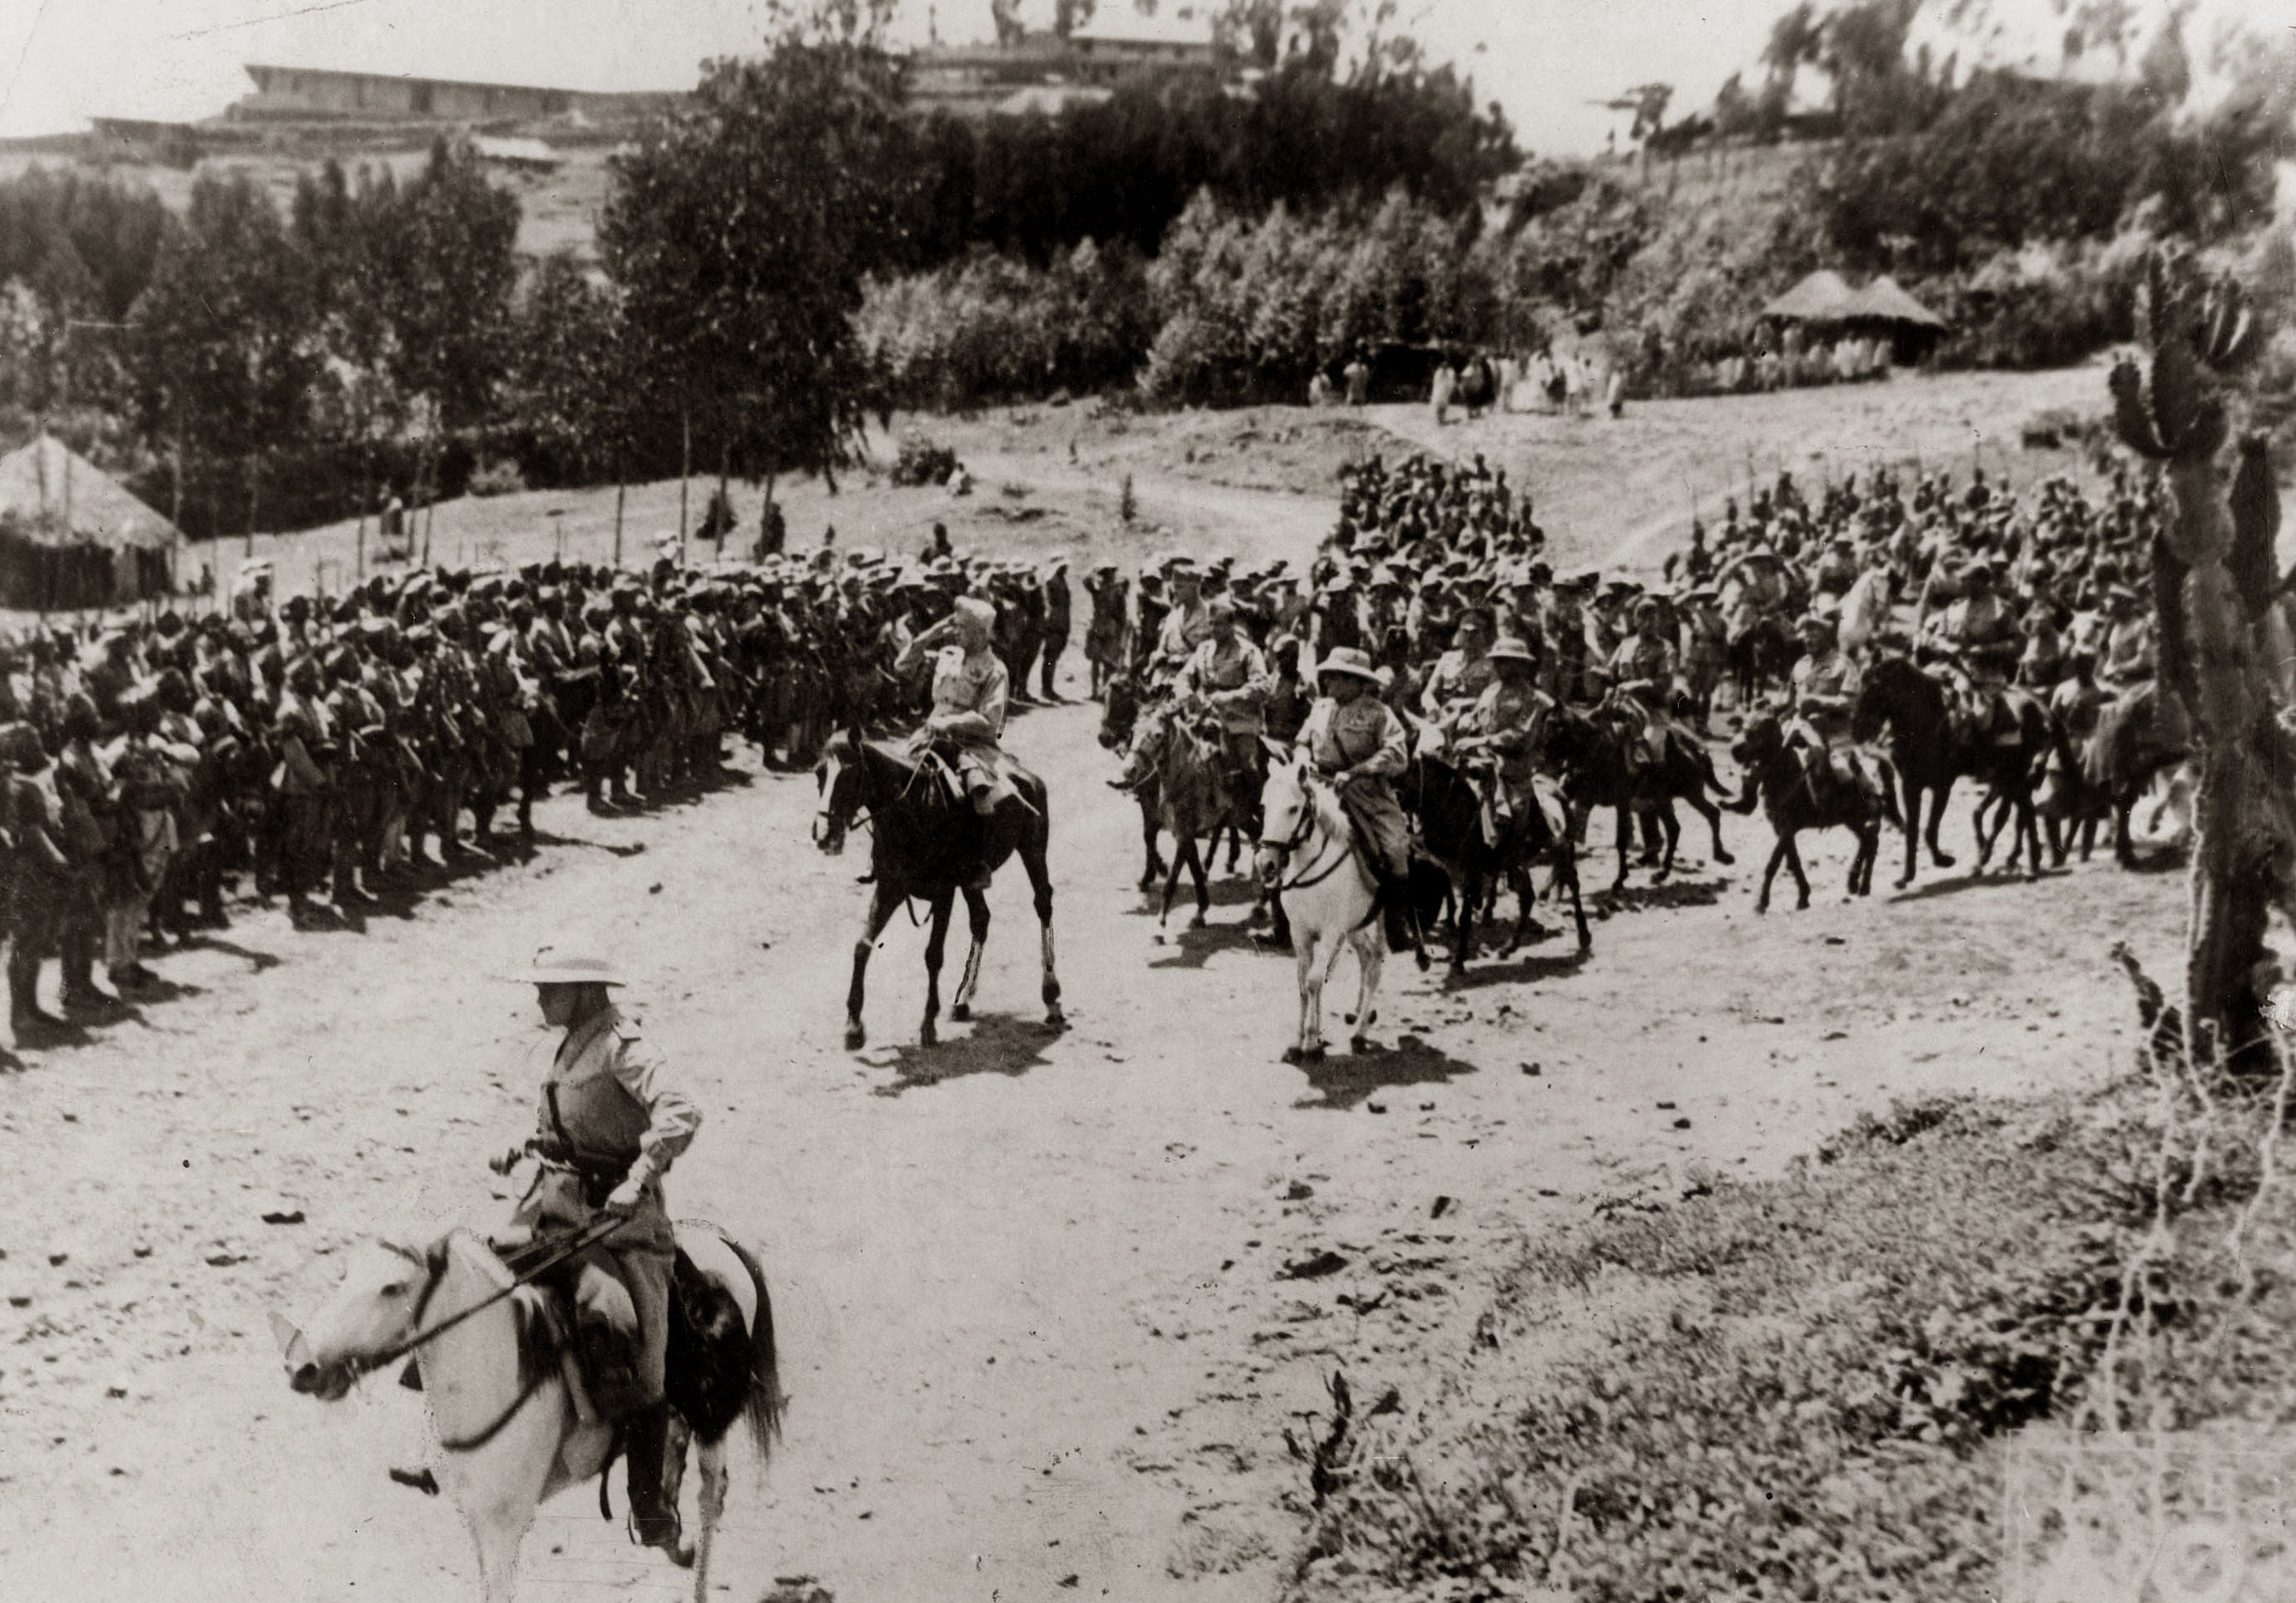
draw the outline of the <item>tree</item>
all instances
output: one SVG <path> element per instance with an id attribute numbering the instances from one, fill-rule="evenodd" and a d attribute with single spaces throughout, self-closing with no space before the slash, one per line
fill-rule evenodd
<path id="1" fill-rule="evenodd" d="M 401 388 L 410 396 L 428 401 L 445 428 L 463 427 L 488 418 L 508 357 L 507 334 L 518 271 L 515 248 L 520 213 L 517 197 L 489 184 L 476 150 L 467 139 L 436 141 L 426 166 L 373 223 L 373 243 L 389 251 L 380 289 L 392 338 Z"/>
<path id="2" fill-rule="evenodd" d="M 269 200 L 242 174 L 197 178 L 182 226 L 170 231 L 135 312 L 135 350 L 147 432 L 155 439 L 242 464 L 247 481 L 246 530 L 250 538 L 259 521 L 263 458 L 267 450 L 301 437 L 321 355 L 313 316 L 316 300 L 308 267 Z"/>
<path id="3" fill-rule="evenodd" d="M 515 357 L 508 374 L 504 414 L 572 477 L 583 479 L 617 465 L 627 449 L 635 407 L 620 305 L 611 286 L 595 281 L 573 257 L 562 251 L 544 259 L 523 290 L 512 323 Z"/>
<path id="4" fill-rule="evenodd" d="M 635 151 L 617 158 L 599 231 L 600 252 L 658 390 L 718 448 L 718 460 L 756 473 L 783 466 L 828 474 L 850 459 L 865 421 L 873 381 L 852 327 L 866 275 L 898 256 L 912 144 L 901 116 L 898 70 L 878 43 L 882 17 L 851 12 L 786 29 L 763 60 L 710 62 L 690 109 L 651 129 Z"/>
<path id="5" fill-rule="evenodd" d="M 2120 433 L 2129 448 L 2164 465 L 2171 505 L 2152 554 L 2158 652 L 2161 685 L 2181 701 L 2192 720 L 2198 774 L 2186 966 L 2185 1054 L 2192 1064 L 2244 1065 L 2267 1041 L 2262 987 L 2268 911 L 2296 919 L 2296 744 L 2274 675 L 2268 629 L 2277 590 L 2273 568 L 2279 503 L 2263 435 L 2243 438 L 2229 486 L 2222 458 L 2235 427 L 2226 381 L 2255 358 L 2265 334 L 2235 281 L 2203 279 L 2183 253 L 2156 252 L 2148 262 L 2138 305 L 2142 365 L 2124 357 L 2110 379 Z"/>

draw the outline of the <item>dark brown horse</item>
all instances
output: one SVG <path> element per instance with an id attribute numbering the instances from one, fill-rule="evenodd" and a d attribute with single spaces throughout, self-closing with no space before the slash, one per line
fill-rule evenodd
<path id="1" fill-rule="evenodd" d="M 1874 790 L 1841 781 L 1814 788 L 1808 761 L 1824 761 L 1823 754 L 1805 753 L 1789 744 L 1778 718 L 1765 712 L 1750 719 L 1731 749 L 1742 772 L 1741 811 L 1751 814 L 1759 800 L 1776 837 L 1758 890 L 1756 912 L 1767 912 L 1774 879 L 1782 864 L 1790 869 L 1797 888 L 1797 910 L 1808 908 L 1810 891 L 1795 838 L 1803 830 L 1841 826 L 1849 829 L 1857 841 L 1846 886 L 1850 895 L 1869 895 L 1882 818 L 1902 828 L 1886 773 Z"/>
<path id="2" fill-rule="evenodd" d="M 1534 925 L 1529 867 L 1542 860 L 1552 867 L 1551 891 L 1568 888 L 1580 951 L 1591 948 L 1591 934 L 1580 900 L 1573 827 L 1566 811 L 1550 818 L 1536 797 L 1529 811 L 1496 846 L 1489 842 L 1483 826 L 1483 798 L 1471 775 L 1454 760 L 1426 752 L 1415 758 L 1401 788 L 1406 808 L 1418 824 L 1423 848 L 1449 875 L 1451 892 L 1450 967 L 1460 974 L 1472 954 L 1473 921 L 1487 901 L 1487 891 L 1503 879 L 1513 885 L 1517 900 L 1517 917 L 1504 955 L 1513 955 Z"/>
<path id="3" fill-rule="evenodd" d="M 1948 797 L 1956 778 L 1966 776 L 1981 784 L 2013 814 L 2017 829 L 2007 867 L 2025 854 L 2029 875 L 2040 873 L 2040 834 L 2033 802 L 2034 788 L 2051 744 L 2049 719 L 2039 703 L 2021 690 L 2005 692 L 2006 719 L 1999 726 L 1957 710 L 1954 693 L 1908 657 L 1886 654 L 1868 670 L 1853 709 L 1851 736 L 1862 744 L 1888 734 L 1888 747 L 1902 793 L 1906 839 L 1905 872 L 1896 883 L 1900 890 L 1912 882 L 1917 864 L 1917 841 L 1926 841 L 1934 866 L 1950 868 L 1956 860 L 1939 848 L 1937 834 Z M 1980 830 L 1980 869 L 1989 856 L 1991 841 Z M 1923 821 L 1920 805 L 1924 793 L 1930 798 L 1930 815 Z"/>
<path id="4" fill-rule="evenodd" d="M 939 1002 L 939 978 L 954 897 L 962 892 L 969 917 L 972 941 L 949 1015 L 961 1023 L 969 1017 L 991 915 L 979 882 L 1017 853 L 1030 882 L 1042 941 L 1042 994 L 1050 1027 L 1063 1026 L 1052 924 L 1053 892 L 1047 864 L 1049 822 L 1046 790 L 1041 779 L 1007 759 L 1003 769 L 1011 790 L 985 818 L 967 801 L 952 794 L 939 758 L 921 763 L 893 745 L 865 740 L 855 728 L 831 737 L 816 768 L 820 802 L 813 825 L 814 842 L 826 854 L 836 855 L 857 821 L 872 826 L 871 901 L 854 949 L 845 1043 L 856 1050 L 866 1041 L 862 1016 L 865 968 L 875 942 L 896 909 L 914 898 L 926 899 L 931 914 L 925 958 L 929 982 L 920 1043 L 935 1045 Z"/>
<path id="5" fill-rule="evenodd" d="M 1257 791 L 1248 797 L 1242 793 L 1251 777 L 1233 772 L 1218 719 L 1181 703 L 1168 703 L 1144 712 L 1136 730 L 1120 783 L 1126 787 L 1155 796 L 1157 824 L 1175 840 L 1175 854 L 1165 875 L 1160 919 L 1168 914 L 1183 867 L 1190 873 L 1198 905 L 1191 927 L 1205 925 L 1210 905 L 1206 856 L 1216 858 L 1223 829 L 1229 840 L 1229 868 L 1233 873 Z"/>
<path id="6" fill-rule="evenodd" d="M 1736 694 L 1736 706 L 1742 711 L 1755 706 L 1772 684 L 1784 685 L 1801 651 L 1800 644 L 1775 616 L 1763 615 L 1729 638 L 1726 645 L 1726 663 Z"/>
<path id="7" fill-rule="evenodd" d="M 1119 673 L 1107 681 L 1098 737 L 1101 746 L 1112 752 L 1125 752 L 1131 746 L 1146 693 L 1136 673 Z M 1110 782 L 1118 788 L 1130 788 L 1138 801 L 1145 863 L 1136 888 L 1144 892 L 1152 892 L 1167 867 L 1159 845 L 1160 810 L 1152 775 L 1128 787 L 1120 781 Z"/>
<path id="8" fill-rule="evenodd" d="M 1602 705 L 1589 711 L 1557 706 L 1551 717 L 1546 751 L 1562 773 L 1562 789 L 1569 813 L 1580 823 L 1596 809 L 1614 809 L 1617 816 L 1617 873 L 1612 892 L 1625 885 L 1631 840 L 1630 813 L 1645 820 L 1645 840 L 1652 820 L 1664 832 L 1662 854 L 1645 849 L 1644 862 L 1656 864 L 1655 882 L 1669 877 L 1681 831 L 1673 803 L 1685 802 L 1710 824 L 1712 861 L 1726 867 L 1735 860 L 1722 844 L 1719 807 L 1706 796 L 1710 790 L 1724 807 L 1730 804 L 1730 793 L 1720 782 L 1706 749 L 1678 728 L 1669 729 L 1663 758 L 1645 764 L 1635 761 L 1632 749 L 1644 736 L 1627 713 Z"/>

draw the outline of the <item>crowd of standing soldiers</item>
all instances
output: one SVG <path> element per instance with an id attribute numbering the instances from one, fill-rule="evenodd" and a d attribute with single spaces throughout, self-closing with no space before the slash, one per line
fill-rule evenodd
<path id="1" fill-rule="evenodd" d="M 555 786 L 577 784 L 601 814 L 651 806 L 693 793 L 723 775 L 728 737 L 747 736 L 769 767 L 808 765 L 834 729 L 906 724 L 926 704 L 931 686 L 895 670 L 903 648 L 970 592 L 998 602 L 998 645 L 1022 701 L 1029 671 L 1048 701 L 1070 621 L 1065 568 L 957 558 L 939 529 L 914 561 L 854 550 L 695 571 L 662 560 L 648 574 L 555 561 L 512 571 L 422 570 L 373 578 L 338 598 L 275 597 L 264 564 L 244 568 L 227 606 L 188 620 L 175 611 L 90 629 L 41 627 L 0 643 L 0 845 L 10 866 L 4 908 L 12 1023 L 20 1044 L 70 1027 L 41 1002 L 43 965 L 58 962 L 63 1015 L 96 1015 L 167 993 L 144 956 L 203 929 L 226 928 L 234 898 L 283 899 L 296 924 L 340 919 L 456 860 L 520 851 L 535 841 L 534 805 Z"/>

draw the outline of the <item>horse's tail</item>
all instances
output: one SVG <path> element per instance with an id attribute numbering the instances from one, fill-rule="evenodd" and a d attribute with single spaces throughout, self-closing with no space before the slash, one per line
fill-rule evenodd
<path id="1" fill-rule="evenodd" d="M 781 1433 L 782 1419 L 787 1401 L 779 1373 L 777 1345 L 768 1290 L 762 1266 L 750 1249 L 729 1235 L 724 1240 L 749 1273 L 755 1291 L 757 1311 L 750 1335 L 748 1369 L 750 1382 L 741 1412 L 761 1462 L 767 1460 Z"/>

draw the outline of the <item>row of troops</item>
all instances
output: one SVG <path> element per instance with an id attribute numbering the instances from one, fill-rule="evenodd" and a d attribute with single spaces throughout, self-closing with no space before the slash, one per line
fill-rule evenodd
<path id="1" fill-rule="evenodd" d="M 1253 569 L 1167 555 L 1138 576 L 1136 594 L 1105 566 L 1086 581 L 1095 606 L 1086 646 L 1097 686 L 1124 676 L 1218 721 L 1238 771 L 1259 769 L 1263 741 L 1320 743 L 1319 767 L 1349 776 L 1359 814 L 1380 820 L 1379 838 L 1399 855 L 1405 829 L 1389 788 L 1414 752 L 1451 751 L 1482 776 L 1491 832 L 1523 816 L 1554 708 L 1603 707 L 1632 727 L 1628 764 L 1657 762 L 1677 728 L 1706 729 L 1734 650 L 1764 630 L 1776 637 L 1778 681 L 1752 687 L 1774 697 L 1816 787 L 1868 781 L 1849 738 L 1865 665 L 1879 652 L 1909 652 L 1956 689 L 1971 719 L 2006 721 L 2004 696 L 2014 686 L 2041 700 L 2078 745 L 2137 708 L 2173 745 L 2181 711 L 2155 691 L 2152 629 L 2140 587 L 2161 511 L 2158 491 L 2117 468 L 2103 498 L 2092 504 L 2068 478 L 2048 478 L 2023 499 L 1999 491 L 1979 469 L 1963 488 L 1940 473 L 1903 476 L 1884 468 L 1806 497 L 1786 472 L 1726 511 L 1715 538 L 1700 524 L 1659 587 L 1551 569 L 1529 511 L 1480 458 L 1454 465 L 1415 455 L 1390 469 L 1374 456 L 1343 474 L 1341 522 L 1303 580 L 1281 562 Z M 1346 708 L 1344 751 L 1308 724 L 1319 691 Z"/>
<path id="2" fill-rule="evenodd" d="M 953 614 L 961 598 L 996 597 L 1000 659 L 1039 670 L 1046 698 L 1065 638 L 1065 572 L 943 556 L 906 563 L 853 552 L 716 571 L 685 571 L 664 561 L 647 575 L 555 562 L 508 571 L 422 571 L 374 579 L 332 602 L 296 595 L 273 604 L 266 573 L 250 571 L 225 610 L 188 621 L 171 611 L 94 634 L 46 629 L 0 644 L 0 760 L 7 773 L 0 843 L 12 869 L 4 895 L 11 1013 L 20 1040 L 64 1025 L 40 1000 L 42 965 L 57 961 L 65 1013 L 107 1010 L 161 983 L 143 958 L 171 938 L 227 925 L 226 887 L 242 875 L 258 900 L 283 895 L 298 923 L 323 916 L 318 897 L 348 912 L 432 867 L 496 844 L 496 815 L 509 813 L 522 843 L 534 839 L 533 806 L 559 782 L 579 783 L 594 810 L 609 812 L 686 794 L 720 772 L 727 736 L 747 735 L 773 762 L 805 763 L 837 728 L 908 723 L 931 703 L 931 670 L 908 646 Z"/>

